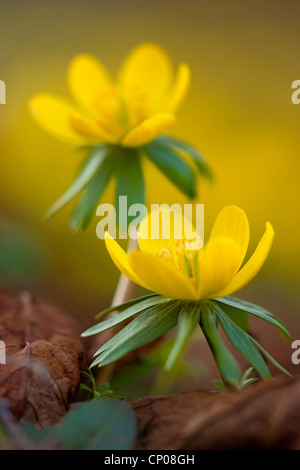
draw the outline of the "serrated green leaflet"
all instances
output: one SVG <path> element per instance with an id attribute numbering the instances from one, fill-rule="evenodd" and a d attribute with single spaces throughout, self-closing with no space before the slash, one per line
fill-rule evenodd
<path id="1" fill-rule="evenodd" d="M 196 195 L 196 175 L 195 173 L 189 164 L 174 152 L 172 148 L 162 144 L 156 140 L 152 143 L 144 147 L 145 152 L 148 157 L 167 178 L 179 189 L 190 198 L 194 198 Z"/>
<path id="2" fill-rule="evenodd" d="M 266 379 L 271 377 L 271 375 L 266 364 L 261 355 L 257 350 L 253 344 L 250 337 L 244 330 L 240 328 L 231 320 L 227 316 L 221 309 L 220 307 L 216 306 L 215 309 L 215 313 L 226 335 L 235 348 L 242 354 L 245 358 L 255 369 L 262 378 Z"/>
<path id="3" fill-rule="evenodd" d="M 134 299 L 118 305 L 109 307 L 109 308 L 102 311 L 95 316 L 96 319 L 100 318 L 114 311 L 119 312 L 121 312 L 130 307 L 142 301 L 155 297 L 161 299 L 163 298 L 157 294 L 153 293 L 145 296 Z"/>
<path id="4" fill-rule="evenodd" d="M 241 375 L 241 370 L 237 362 L 221 338 L 218 331 L 215 312 L 214 311 L 214 307 L 207 303 L 208 304 L 203 304 L 201 310 L 200 325 L 207 340 L 216 362 L 224 383 L 234 386 L 238 386 Z"/>
<path id="5" fill-rule="evenodd" d="M 90 182 L 87 187 L 83 195 L 77 204 L 70 221 L 70 226 L 72 230 L 77 230 L 81 225 L 83 229 L 87 228 L 91 222 L 99 201 L 113 174 L 114 160 L 109 154 L 102 163 L 98 172 Z"/>
<path id="6" fill-rule="evenodd" d="M 291 340 L 291 337 L 284 323 L 281 321 L 271 313 L 265 309 L 259 306 L 252 303 L 235 298 L 235 297 L 228 296 L 221 298 L 215 299 L 215 301 L 221 304 L 221 309 L 223 304 L 228 305 L 235 308 L 239 310 L 245 311 L 270 323 L 277 327 L 281 332 L 287 339 Z"/>
<path id="7" fill-rule="evenodd" d="M 146 299 L 129 307 L 122 312 L 117 314 L 105 321 L 100 322 L 99 324 L 95 325 L 84 332 L 81 336 L 85 337 L 93 335 L 104 331 L 115 326 L 120 323 L 143 311 L 144 310 L 153 306 L 162 304 L 168 302 L 168 300 L 161 297 L 157 298 L 158 297 L 151 297 L 148 299 Z"/>
<path id="8" fill-rule="evenodd" d="M 120 228 L 126 232 L 130 221 L 127 217 L 127 212 L 125 211 L 120 214 L 119 205 L 121 196 L 127 196 L 127 208 L 129 208 L 135 204 L 145 204 L 145 185 L 143 171 L 142 169 L 141 156 L 137 150 L 120 148 L 118 151 L 118 163 L 115 169 L 117 176 L 117 181 L 115 199 L 117 221 L 120 226 Z"/>
<path id="9" fill-rule="evenodd" d="M 98 356 L 91 366 L 92 367 L 96 365 L 104 366 L 122 357 L 131 351 L 159 337 L 168 331 L 176 325 L 178 316 L 181 306 L 181 302 L 172 300 L 156 306 L 152 307 L 141 314 L 126 326 L 109 341 L 100 348 L 94 356 Z"/>
<path id="10" fill-rule="evenodd" d="M 184 348 L 188 342 L 192 334 L 198 325 L 200 318 L 200 308 L 199 304 L 195 303 L 196 304 L 188 304 L 183 306 L 180 312 L 178 317 L 177 328 L 177 332 L 174 344 L 166 363 L 165 370 L 170 371 L 179 357 L 182 353 Z"/>
<path id="11" fill-rule="evenodd" d="M 77 177 L 73 183 L 63 195 L 46 211 L 45 216 L 48 219 L 52 217 L 66 205 L 83 190 L 90 181 L 95 175 L 99 169 L 101 164 L 105 158 L 109 148 L 101 146 L 100 149 L 96 147 L 89 157 L 87 159 Z"/>
<path id="12" fill-rule="evenodd" d="M 206 160 L 200 152 L 196 148 L 189 144 L 173 137 L 167 136 L 161 136 L 156 139 L 156 141 L 161 142 L 167 145 L 182 151 L 186 154 L 192 159 L 196 166 L 201 176 L 212 182 L 214 178 L 213 174 Z"/>

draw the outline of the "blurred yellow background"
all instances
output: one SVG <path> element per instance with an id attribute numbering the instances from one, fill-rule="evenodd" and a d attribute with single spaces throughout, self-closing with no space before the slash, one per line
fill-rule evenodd
<path id="1" fill-rule="evenodd" d="M 300 78 L 299 27 L 300 3 L 292 1 L 244 0 L 179 1 L 97 0 L 24 1 L 0 0 L 0 79 L 7 83 L 7 105 L 0 105 L 0 242 L 1 246 L 0 265 L 1 286 L 28 289 L 62 301 L 68 308 L 91 319 L 100 308 L 109 303 L 119 275 L 105 250 L 103 242 L 96 237 L 96 219 L 87 232 L 71 233 L 67 226 L 72 204 L 50 221 L 41 220 L 43 213 L 69 185 L 83 156 L 71 147 L 56 140 L 42 131 L 31 119 L 27 107 L 28 99 L 38 92 L 47 91 L 67 96 L 66 71 L 72 57 L 81 52 L 94 53 L 115 73 L 129 50 L 139 43 L 149 41 L 161 44 L 170 55 L 175 65 L 182 61 L 188 62 L 192 71 L 192 82 L 189 94 L 170 133 L 196 145 L 209 161 L 216 174 L 216 185 L 200 184 L 200 202 L 205 204 L 206 234 L 219 210 L 226 204 L 238 204 L 248 213 L 251 229 L 251 251 L 264 231 L 266 219 L 273 224 L 276 234 L 274 246 L 266 264 L 243 297 L 252 300 L 264 297 L 264 306 L 271 307 L 277 299 L 291 299 L 295 308 L 299 305 L 300 224 L 298 220 L 299 207 L 300 135 L 300 107 L 291 103 L 291 83 Z M 150 202 L 187 202 L 154 168 L 147 167 L 147 179 L 156 183 L 149 193 Z M 107 191 L 106 202 L 111 199 Z"/>

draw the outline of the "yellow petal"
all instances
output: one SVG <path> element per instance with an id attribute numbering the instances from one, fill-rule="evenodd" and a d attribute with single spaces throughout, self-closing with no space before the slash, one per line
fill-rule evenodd
<path id="1" fill-rule="evenodd" d="M 266 259 L 270 250 L 274 237 L 274 231 L 272 226 L 268 221 L 266 224 L 266 230 L 257 247 L 251 258 L 248 261 L 242 268 L 234 277 L 231 283 L 224 289 L 217 293 L 216 297 L 223 297 L 231 294 L 239 290 L 249 283 L 258 272 L 260 270 Z"/>
<path id="2" fill-rule="evenodd" d="M 191 280 L 169 262 L 165 260 L 148 253 L 143 253 L 139 250 L 135 250 L 129 253 L 129 262 L 132 269 L 148 289 L 157 293 L 163 296 L 178 299 L 190 299 L 197 300 L 197 295 L 196 290 L 193 285 Z"/>
<path id="3" fill-rule="evenodd" d="M 126 147 L 138 147 L 146 144 L 153 140 L 161 134 L 167 129 L 174 123 L 175 119 L 174 115 L 166 113 L 159 113 L 150 118 L 145 120 L 139 125 L 132 130 L 123 138 L 122 145 Z"/>
<path id="4" fill-rule="evenodd" d="M 211 232 L 210 239 L 211 240 L 222 236 L 230 238 L 236 242 L 239 246 L 241 255 L 239 262 L 237 266 L 237 271 L 242 263 L 246 254 L 248 248 L 249 240 L 249 226 L 248 219 L 244 211 L 236 206 L 232 205 L 226 207 L 220 211 L 215 221 Z"/>
<path id="5" fill-rule="evenodd" d="M 199 269 L 200 273 L 198 294 L 199 292 L 199 298 L 215 298 L 214 294 L 227 286 L 233 278 L 236 272 L 236 267 L 240 257 L 240 250 L 238 244 L 232 239 L 224 237 L 219 237 L 209 241 L 200 258 L 200 265 Z"/>
<path id="6" fill-rule="evenodd" d="M 128 55 L 121 68 L 119 74 L 119 84 L 125 88 L 134 85 L 138 85 L 148 96 L 150 107 L 154 107 L 162 98 L 171 84 L 173 74 L 172 65 L 168 56 L 164 50 L 160 46 L 150 43 L 146 43 L 138 46 Z"/>
<path id="7" fill-rule="evenodd" d="M 70 64 L 68 72 L 68 81 L 70 90 L 75 100 L 81 105 L 90 109 L 93 109 L 92 103 L 99 91 L 104 91 L 112 86 L 112 81 L 108 72 L 103 64 L 95 57 L 89 54 L 80 54 L 74 58 Z"/>
<path id="8" fill-rule="evenodd" d="M 29 108 L 32 115 L 36 122 L 47 132 L 55 137 L 72 144 L 79 145 L 84 145 L 88 140 L 77 134 L 72 128 L 70 124 L 70 116 L 78 111 L 75 108 L 63 99 L 47 94 L 39 94 L 32 98 L 29 103 Z"/>
<path id="9" fill-rule="evenodd" d="M 73 130 L 81 136 L 91 139 L 95 140 L 95 142 L 106 142 L 113 143 L 117 140 L 101 128 L 97 123 L 82 116 L 78 114 L 70 114 L 70 125 Z"/>
<path id="10" fill-rule="evenodd" d="M 179 239 L 197 237 L 200 243 L 200 237 L 198 233 L 194 228 L 190 221 L 182 215 L 182 210 L 181 206 L 172 208 L 161 203 L 160 208 L 153 210 L 144 218 L 139 227 L 139 247 L 142 252 L 146 252 L 154 254 L 159 253 L 163 248 L 167 249 L 174 247 L 174 240 Z M 199 250 L 202 246 L 202 242 L 199 247 Z"/>
<path id="11" fill-rule="evenodd" d="M 191 75 L 190 68 L 185 64 L 180 64 L 176 76 L 175 81 L 170 90 L 167 94 L 167 101 L 166 106 L 164 110 L 171 113 L 175 113 L 181 105 L 187 93 L 190 83 L 191 79 Z"/>
<path id="12" fill-rule="evenodd" d="M 106 247 L 114 263 L 119 270 L 127 277 L 132 281 L 137 284 L 145 287 L 144 283 L 138 278 L 132 269 L 130 265 L 128 256 L 125 252 L 116 241 L 106 231 L 105 237 L 105 241 Z"/>

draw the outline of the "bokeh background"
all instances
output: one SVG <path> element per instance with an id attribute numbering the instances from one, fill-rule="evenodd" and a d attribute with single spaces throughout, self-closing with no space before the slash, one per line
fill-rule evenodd
<path id="1" fill-rule="evenodd" d="M 66 72 L 70 59 L 79 52 L 90 52 L 100 57 L 114 75 L 126 54 L 138 43 L 146 41 L 158 42 L 168 51 L 175 65 L 182 61 L 188 62 L 192 71 L 191 89 L 171 133 L 196 145 L 206 157 L 216 173 L 216 185 L 201 184 L 199 202 L 205 203 L 205 221 L 207 234 L 218 211 L 226 204 L 238 204 L 248 213 L 251 227 L 250 254 L 263 232 L 266 219 L 272 222 L 276 233 L 275 242 L 267 262 L 258 276 L 240 295 L 270 309 L 286 321 L 295 338 L 300 337 L 299 312 L 300 249 L 299 197 L 300 145 L 300 107 L 291 103 L 291 82 L 300 78 L 299 29 L 300 3 L 295 1 L 263 0 L 184 0 L 147 1 L 139 0 L 43 0 L 0 0 L 0 79 L 7 83 L 7 104 L 0 106 L 0 285 L 14 291 L 27 289 L 58 302 L 73 314 L 91 323 L 95 313 L 110 303 L 119 275 L 105 250 L 103 242 L 96 237 L 96 220 L 86 232 L 71 233 L 67 226 L 72 204 L 50 221 L 41 220 L 43 213 L 69 185 L 82 159 L 79 152 L 47 135 L 32 121 L 27 108 L 28 99 L 41 90 L 67 95 Z M 159 191 L 150 190 L 149 202 L 186 202 L 167 180 L 152 168 L 147 166 L 147 181 L 154 180 Z M 259 323 L 257 329 L 273 354 L 292 370 L 290 345 L 278 338 L 277 334 Z M 109 203 L 111 189 L 104 197 Z"/>

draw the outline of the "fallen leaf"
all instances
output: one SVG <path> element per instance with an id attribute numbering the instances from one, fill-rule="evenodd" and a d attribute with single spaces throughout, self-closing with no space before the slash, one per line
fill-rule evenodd
<path id="1" fill-rule="evenodd" d="M 300 450 L 300 376 L 293 379 L 284 378 L 261 381 L 241 391 L 229 391 L 215 392 L 193 391 L 170 396 L 152 397 L 142 398 L 132 405 L 138 419 L 138 436 L 135 449 L 160 450 L 230 450 L 245 449 L 252 450 L 256 449 L 275 450 Z"/>
<path id="2" fill-rule="evenodd" d="M 0 339 L 6 343 L 6 364 L 0 364 L 0 397 L 4 398 L 9 400 L 11 412 L 17 420 L 21 422 L 31 420 L 41 427 L 45 427 L 57 423 L 69 408 L 69 403 L 73 401 L 78 391 L 80 380 L 80 369 L 83 365 L 83 347 L 80 340 L 80 329 L 77 324 L 58 308 L 39 300 L 33 299 L 29 293 L 24 293 L 16 298 L 5 297 L 0 296 Z"/>

